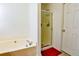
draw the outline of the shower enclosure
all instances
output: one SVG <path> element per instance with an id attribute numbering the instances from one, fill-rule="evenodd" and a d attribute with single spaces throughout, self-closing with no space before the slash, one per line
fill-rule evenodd
<path id="1" fill-rule="evenodd" d="M 42 48 L 47 47 L 52 45 L 52 14 L 49 9 L 49 4 L 45 3 L 47 4 L 41 4 L 41 8 L 42 6 L 41 11 L 41 46 Z"/>

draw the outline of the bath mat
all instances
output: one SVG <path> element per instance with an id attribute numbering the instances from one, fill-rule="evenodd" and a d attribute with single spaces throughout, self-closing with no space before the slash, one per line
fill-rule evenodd
<path id="1" fill-rule="evenodd" d="M 57 56 L 61 54 L 61 52 L 56 49 L 52 47 L 52 48 L 47 49 L 43 51 L 41 51 L 42 56 Z"/>

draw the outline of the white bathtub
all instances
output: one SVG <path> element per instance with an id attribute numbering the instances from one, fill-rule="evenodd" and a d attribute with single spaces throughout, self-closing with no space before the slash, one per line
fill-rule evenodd
<path id="1" fill-rule="evenodd" d="M 8 40 L 1 40 L 0 43 L 0 54 L 10 52 L 22 49 L 27 48 L 33 47 L 36 46 L 36 43 L 32 41 L 29 40 L 31 39 L 10 39 Z"/>

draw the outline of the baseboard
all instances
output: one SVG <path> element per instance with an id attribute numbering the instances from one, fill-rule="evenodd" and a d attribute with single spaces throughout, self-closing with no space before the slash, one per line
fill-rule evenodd
<path id="1" fill-rule="evenodd" d="M 72 56 L 70 54 L 62 50 L 61 49 L 62 54 L 63 52 L 69 56 Z"/>

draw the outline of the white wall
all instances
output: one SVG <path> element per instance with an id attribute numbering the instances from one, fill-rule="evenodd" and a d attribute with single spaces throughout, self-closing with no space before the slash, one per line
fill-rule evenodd
<path id="1" fill-rule="evenodd" d="M 34 3 L 30 4 L 28 4 L 29 6 L 29 15 L 30 27 L 31 31 L 30 29 L 30 37 L 35 41 L 39 41 L 37 40 L 38 38 L 38 4 Z"/>
<path id="2" fill-rule="evenodd" d="M 30 28 L 25 28 L 28 27 L 29 23 L 29 20 L 25 20 L 28 19 L 28 13 L 30 13 L 26 11 L 28 11 L 28 5 L 26 4 L 0 4 L 0 23 L 1 21 L 0 26 L 0 36 L 4 37 L 2 36 L 6 37 L 4 36 L 10 36 L 8 37 L 13 36 L 22 36 L 30 30 L 28 29 Z M 25 30 L 27 29 L 27 31 Z M 26 36 L 28 36 L 27 34 Z M 26 24 L 26 22 L 27 22 L 27 23 Z"/>
<path id="3" fill-rule="evenodd" d="M 53 47 L 54 47 L 60 50 L 61 48 L 61 33 L 62 21 L 62 16 L 63 12 L 62 14 L 63 10 L 63 5 L 62 4 L 58 4 L 54 3 L 56 4 L 51 4 L 51 10 L 53 14 Z"/>
<path id="4" fill-rule="evenodd" d="M 37 29 L 38 31 L 37 26 L 37 22 L 38 18 L 37 15 L 38 17 L 37 12 L 37 4 L 31 4 L 25 3 L 27 4 L 23 3 L 24 4 L 16 3 L 11 3 L 13 4 L 9 3 L 11 4 L 7 3 L 3 3 L 5 4 L 0 4 L 0 38 L 4 38 L 5 36 L 5 38 L 10 37 L 15 38 L 13 37 L 18 37 L 25 38 L 23 37 L 27 38 L 31 38 L 34 42 L 35 41 L 36 43 L 38 35 L 37 34 Z M 0 39 L 0 40 L 4 40 L 2 39 Z"/>

